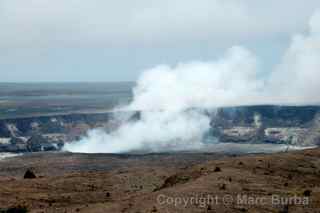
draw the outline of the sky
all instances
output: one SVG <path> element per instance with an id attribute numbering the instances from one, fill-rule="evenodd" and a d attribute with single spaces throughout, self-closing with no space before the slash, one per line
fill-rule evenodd
<path id="1" fill-rule="evenodd" d="M 256 55 L 262 74 L 268 73 L 281 63 L 282 57 L 292 45 L 292 35 L 308 33 L 310 16 L 320 7 L 320 0 L 281 0 L 258 1 L 254 0 L 157 0 L 120 0 L 116 1 L 106 0 L 93 0 L 89 1 L 79 0 L 28 0 L 0 0 L 0 82 L 31 82 L 120 81 L 136 81 L 143 71 L 162 64 L 173 66 L 182 62 L 215 60 L 231 47 L 238 45 L 245 47 Z"/>

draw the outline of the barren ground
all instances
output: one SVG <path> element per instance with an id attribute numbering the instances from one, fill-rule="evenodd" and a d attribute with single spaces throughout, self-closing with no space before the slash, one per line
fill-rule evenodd
<path id="1" fill-rule="evenodd" d="M 0 209 L 6 209 L 19 206 L 27 208 L 29 212 L 131 212 L 163 212 L 167 213 L 178 212 L 319 212 L 320 202 L 320 148 L 286 153 L 268 154 L 260 154 L 241 156 L 224 155 L 205 153 L 171 153 L 140 155 L 84 154 L 60 153 L 39 153 L 4 159 L 0 163 Z M 23 179 L 26 169 L 31 169 L 38 177 L 34 179 Z M 301 200 L 289 201 L 285 198 L 304 198 L 304 204 Z M 279 203 L 271 198 L 283 198 L 283 202 Z M 250 198 L 256 199 L 250 203 Z M 238 196 L 242 196 L 240 200 Z"/>

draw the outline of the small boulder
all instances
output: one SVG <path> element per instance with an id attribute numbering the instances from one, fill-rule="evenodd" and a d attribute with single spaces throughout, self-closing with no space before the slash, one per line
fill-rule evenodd
<path id="1" fill-rule="evenodd" d="M 311 190 L 305 190 L 303 193 L 304 196 L 309 197 L 311 194 Z"/>
<path id="2" fill-rule="evenodd" d="M 220 185 L 219 189 L 222 190 L 226 190 L 226 184 L 221 184 L 223 185 Z"/>
<path id="3" fill-rule="evenodd" d="M 110 192 L 107 192 L 106 194 L 106 198 L 107 196 L 108 198 L 111 196 Z"/>
<path id="4" fill-rule="evenodd" d="M 24 175 L 24 179 L 32 179 L 36 178 L 36 175 L 33 173 L 34 172 L 28 169 L 25 173 Z"/>
<path id="5" fill-rule="evenodd" d="M 215 167 L 214 172 L 221 172 L 221 168 L 219 167 Z"/>

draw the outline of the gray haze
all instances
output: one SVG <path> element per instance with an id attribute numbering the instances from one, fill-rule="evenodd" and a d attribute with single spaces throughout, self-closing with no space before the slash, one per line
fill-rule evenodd
<path id="1" fill-rule="evenodd" d="M 320 1 L 316 0 L 303 1 L 299 0 L 271 0 L 267 1 L 245 0 L 210 0 L 194 1 L 172 0 L 155 1 L 151 0 L 114 1 L 104 0 L 80 1 L 72 0 L 68 1 L 60 0 L 53 1 L 45 0 L 0 0 L 0 81 L 4 82 L 47 81 L 128 81 L 135 80 L 145 70 L 160 64 L 175 65 L 181 62 L 186 63 L 194 61 L 211 61 L 221 57 L 227 49 L 235 45 L 240 45 L 245 47 L 255 55 L 258 59 L 262 77 L 283 64 L 282 56 L 292 44 L 291 39 L 292 35 L 297 33 L 301 34 L 308 33 L 308 26 L 309 20 L 316 8 L 320 8 Z"/>

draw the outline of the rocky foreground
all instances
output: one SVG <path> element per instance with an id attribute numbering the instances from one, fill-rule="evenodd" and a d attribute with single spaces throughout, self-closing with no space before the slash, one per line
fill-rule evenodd
<path id="1" fill-rule="evenodd" d="M 241 156 L 227 155 L 208 153 L 172 153 L 137 155 L 50 153 L 52 152 L 28 154 L 0 161 L 0 206 L 3 212 L 110 212 L 166 212 L 292 212 L 319 212 L 320 202 L 320 148 L 308 150 L 273 154 L 260 154 Z"/>

